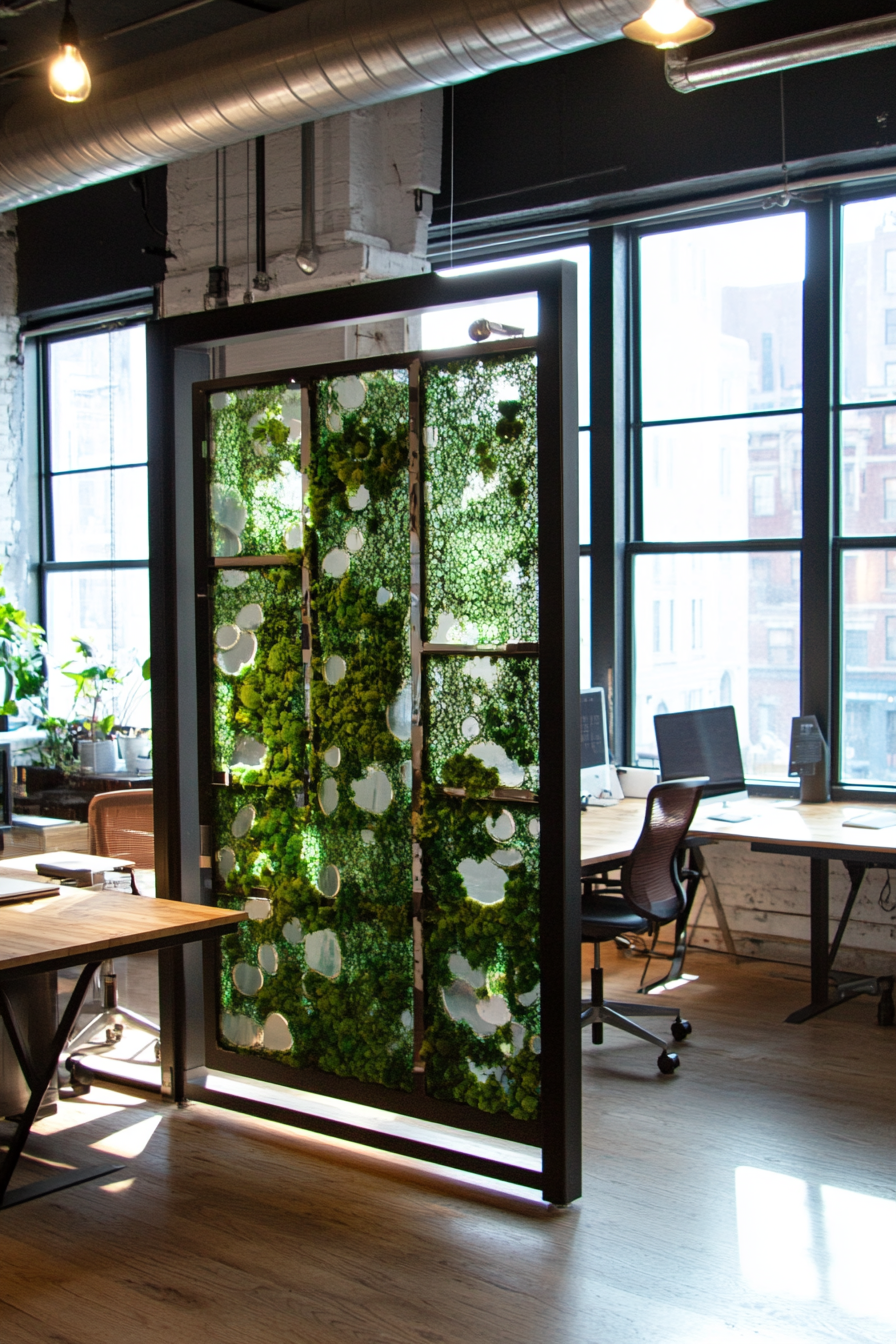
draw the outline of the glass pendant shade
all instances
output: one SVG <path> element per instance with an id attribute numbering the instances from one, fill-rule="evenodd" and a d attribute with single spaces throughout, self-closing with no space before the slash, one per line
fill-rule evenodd
<path id="1" fill-rule="evenodd" d="M 623 26 L 622 31 L 627 38 L 665 50 L 673 49 L 708 36 L 714 31 L 714 23 L 695 14 L 684 0 L 655 0 L 642 17 Z"/>

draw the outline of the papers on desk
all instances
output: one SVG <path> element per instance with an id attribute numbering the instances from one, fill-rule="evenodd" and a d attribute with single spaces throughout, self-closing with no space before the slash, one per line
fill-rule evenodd
<path id="1" fill-rule="evenodd" d="M 876 809 L 872 811 L 857 814 L 849 818 L 842 823 L 844 827 L 865 828 L 875 830 L 879 830 L 896 826 L 896 811 Z"/>
<path id="2" fill-rule="evenodd" d="M 0 878 L 0 904 L 29 900 L 42 897 L 55 896 L 59 894 L 59 886 L 55 883 L 47 883 L 22 880 L 4 876 Z"/>

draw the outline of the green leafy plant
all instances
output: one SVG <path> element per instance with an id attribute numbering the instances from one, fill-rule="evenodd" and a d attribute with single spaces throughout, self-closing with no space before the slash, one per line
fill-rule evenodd
<path id="1" fill-rule="evenodd" d="M 18 715 L 20 700 L 36 701 L 39 709 L 45 712 L 46 700 L 45 632 L 41 626 L 28 621 L 25 612 L 8 600 L 5 587 L 0 587 L 0 672 L 3 676 L 0 709 L 2 715 Z"/>
<path id="2" fill-rule="evenodd" d="M 75 744 L 79 726 L 64 718 L 48 716 L 41 720 L 40 725 L 44 732 L 44 737 L 36 750 L 38 763 L 43 767 L 67 772 L 74 769 L 77 765 Z"/>
<path id="3" fill-rule="evenodd" d="M 61 672 L 75 684 L 73 714 L 76 719 L 78 706 L 83 699 L 90 703 L 89 716 L 83 719 L 83 727 L 91 741 L 107 737 L 115 723 L 115 713 L 101 714 L 104 699 L 115 685 L 121 685 L 122 679 L 114 666 L 106 666 L 96 661 L 94 651 L 87 642 L 77 637 L 72 638 L 84 663 L 83 667 L 74 667 L 75 660 L 69 660 L 61 666 Z"/>

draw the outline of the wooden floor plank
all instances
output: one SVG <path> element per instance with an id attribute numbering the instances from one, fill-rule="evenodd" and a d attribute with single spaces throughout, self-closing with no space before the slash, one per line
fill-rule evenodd
<path id="1" fill-rule="evenodd" d="M 608 1029 L 606 1046 L 594 1047 L 584 1033 L 585 1195 L 574 1208 L 557 1211 L 527 1197 L 470 1185 L 397 1159 L 366 1155 L 261 1121 L 194 1104 L 182 1111 L 156 1100 L 115 1108 L 113 1095 L 100 1091 L 63 1109 L 83 1123 L 38 1139 L 41 1154 L 84 1161 L 83 1144 L 126 1133 L 151 1115 L 163 1115 L 144 1151 L 106 1184 L 86 1185 L 0 1215 L 0 1340 L 8 1344 L 155 1344 L 164 1334 L 180 1344 L 547 1344 L 686 1344 L 815 1344 L 893 1344 L 893 1324 L 841 1301 L 818 1213 L 821 1186 L 847 1190 L 857 1198 L 893 1201 L 896 1031 L 877 1027 L 873 1000 L 861 999 L 802 1026 L 784 1024 L 784 1016 L 806 997 L 803 971 L 704 953 L 689 959 L 700 980 L 667 995 L 671 1020 L 679 1005 L 695 1025 L 676 1077 L 659 1076 L 653 1049 Z M 813 1213 L 818 1291 L 805 1297 L 794 1282 L 761 1287 L 746 1272 L 735 1190 L 738 1167 L 804 1182 Z M 605 970 L 615 998 L 632 993 L 642 967 L 610 953 Z M 773 1237 L 782 1209 L 768 1208 L 768 1232 Z"/>

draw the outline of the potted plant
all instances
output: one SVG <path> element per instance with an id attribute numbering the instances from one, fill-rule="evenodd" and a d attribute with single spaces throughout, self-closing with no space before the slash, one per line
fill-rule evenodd
<path id="1" fill-rule="evenodd" d="M 115 722 L 115 713 L 102 713 L 104 700 L 115 686 L 120 685 L 122 680 L 114 666 L 107 666 L 95 661 L 95 653 L 87 642 L 77 637 L 72 637 L 84 666 L 76 667 L 74 659 L 64 663 L 59 670 L 75 684 L 73 716 L 78 717 L 78 706 L 83 700 L 89 704 L 89 716 L 80 721 L 85 736 L 78 738 L 77 744 L 79 760 L 82 770 L 98 773 L 111 773 L 116 769 L 117 751 L 116 742 L 109 737 Z"/>
<path id="2" fill-rule="evenodd" d="M 25 612 L 8 600 L 5 587 L 0 586 L 0 672 L 2 679 L 0 686 L 0 731 L 7 731 L 9 716 L 19 715 L 21 701 L 30 701 L 38 717 L 45 716 L 47 695 L 44 631 L 41 626 L 28 621 Z"/>
<path id="3" fill-rule="evenodd" d="M 150 659 L 148 658 L 136 665 L 127 679 L 129 683 L 128 688 L 120 707 L 119 718 L 115 728 L 118 738 L 118 745 L 126 771 L 133 773 L 139 771 L 138 760 L 151 754 L 150 736 L 143 730 L 130 722 L 135 710 L 145 695 L 146 685 L 151 682 Z"/>

